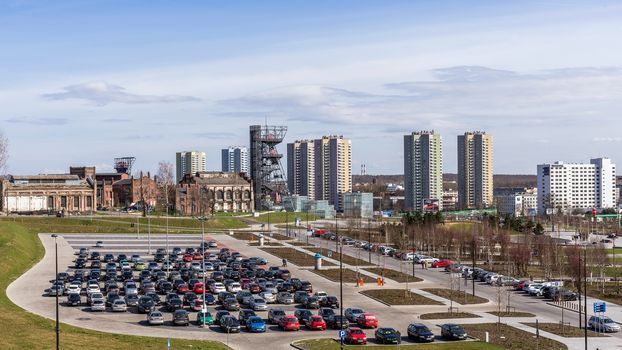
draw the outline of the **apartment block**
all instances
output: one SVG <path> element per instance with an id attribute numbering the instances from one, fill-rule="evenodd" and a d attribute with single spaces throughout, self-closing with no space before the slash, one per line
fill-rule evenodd
<path id="1" fill-rule="evenodd" d="M 231 146 L 221 151 L 222 172 L 226 172 L 243 173 L 248 174 L 249 165 L 248 164 L 249 159 L 248 156 L 248 148 L 244 146 Z"/>
<path id="2" fill-rule="evenodd" d="M 181 152 L 176 152 L 176 182 L 179 183 L 184 176 L 188 174 L 194 174 L 198 172 L 206 172 L 206 156 L 204 152 L 194 151 L 185 151 Z"/>
<path id="3" fill-rule="evenodd" d="M 491 135 L 480 131 L 467 132 L 463 135 L 458 135 L 458 203 L 460 209 L 478 209 L 491 207 L 493 204 L 493 139 Z"/>
<path id="4" fill-rule="evenodd" d="M 313 140 L 298 140 L 294 142 L 287 144 L 287 176 L 289 192 L 293 195 L 305 196 L 315 200 L 315 148 Z"/>
<path id="5" fill-rule="evenodd" d="M 421 211 L 437 211 L 442 210 L 443 204 L 443 173 L 442 140 L 441 135 L 437 134 L 433 131 L 419 131 L 404 136 L 404 176 L 405 208 L 408 210 Z"/>
<path id="6" fill-rule="evenodd" d="M 325 136 L 314 141 L 315 163 L 315 195 L 317 200 L 326 200 L 339 211 L 343 211 L 343 193 L 352 192 L 352 172 L 351 149 L 351 140 L 340 136 Z"/>

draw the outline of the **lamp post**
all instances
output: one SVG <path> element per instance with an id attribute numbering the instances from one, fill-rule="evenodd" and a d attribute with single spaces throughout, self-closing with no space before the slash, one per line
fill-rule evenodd
<path id="1" fill-rule="evenodd" d="M 208 219 L 205 215 L 197 218 L 201 223 L 201 249 L 200 249 L 202 256 L 201 263 L 202 261 L 201 272 L 202 270 L 203 287 L 203 291 L 202 295 L 203 301 L 203 306 L 201 311 L 203 320 L 201 327 L 203 328 L 206 326 L 205 313 L 206 309 L 205 298 L 205 260 L 204 229 L 205 223 Z"/>
<path id="2" fill-rule="evenodd" d="M 338 245 L 339 249 L 339 254 L 340 254 L 339 258 L 340 280 L 340 320 L 341 320 L 340 324 L 343 325 L 343 306 L 344 302 L 343 297 L 343 274 L 342 253 L 343 245 L 340 239 L 337 223 L 337 216 L 335 212 L 336 227 L 335 225 L 336 237 L 336 241 Z M 340 337 L 340 349 L 343 350 L 343 337 Z M 343 329 L 343 327 L 340 328 Z"/>
<path id="3" fill-rule="evenodd" d="M 368 257 L 370 265 L 372 264 L 371 249 L 371 219 L 368 219 L 368 240 L 369 246 L 368 253 Z"/>
<path id="4" fill-rule="evenodd" d="M 56 284 L 55 303 L 55 314 L 56 322 L 55 326 L 56 340 L 56 349 L 59 350 L 60 348 L 59 324 L 59 305 L 58 288 L 58 284 Z M 58 277 L 58 247 L 57 242 L 58 234 L 51 234 L 55 242 L 55 276 L 55 283 L 57 283 Z"/>
<path id="5" fill-rule="evenodd" d="M 169 207 L 168 198 L 169 200 L 168 191 L 168 183 L 165 183 L 166 209 L 166 249 L 167 273 L 167 281 L 169 277 L 170 265 L 169 267 L 170 263 L 169 256 L 170 258 L 169 245 L 169 216 L 168 218 L 169 211 Z"/>

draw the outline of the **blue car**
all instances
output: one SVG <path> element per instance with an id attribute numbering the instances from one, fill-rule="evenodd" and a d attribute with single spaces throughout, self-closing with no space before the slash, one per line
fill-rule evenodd
<path id="1" fill-rule="evenodd" d="M 215 298 L 212 294 L 206 293 L 205 296 L 205 304 L 210 305 L 214 305 L 216 302 Z"/>
<path id="2" fill-rule="evenodd" d="M 246 326 L 248 331 L 251 332 L 265 332 L 266 330 L 266 325 L 262 318 L 258 316 L 251 316 L 246 322 Z"/>

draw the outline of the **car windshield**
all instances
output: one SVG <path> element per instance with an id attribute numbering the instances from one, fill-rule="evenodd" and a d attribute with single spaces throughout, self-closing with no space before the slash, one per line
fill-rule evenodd
<path id="1" fill-rule="evenodd" d="M 607 318 L 603 318 L 603 323 L 614 323 L 614 322 L 611 318 L 605 317 Z"/>
<path id="2" fill-rule="evenodd" d="M 394 330 L 390 329 L 381 329 L 380 332 L 381 333 L 386 335 L 393 334 L 394 332 Z"/>
<path id="3" fill-rule="evenodd" d="M 158 312 L 155 312 L 150 315 L 153 317 L 162 317 L 162 314 Z"/>
<path id="4" fill-rule="evenodd" d="M 362 330 L 358 329 L 355 329 L 351 330 L 351 333 L 354 334 L 364 334 L 364 332 Z"/>
<path id="5" fill-rule="evenodd" d="M 358 309 L 354 308 L 356 309 L 351 309 L 351 313 L 355 314 L 359 313 L 363 313 L 363 310 L 362 309 Z"/>
<path id="6" fill-rule="evenodd" d="M 283 315 L 286 313 L 282 310 L 274 310 L 273 313 L 275 315 Z"/>
<path id="7" fill-rule="evenodd" d="M 462 332 L 462 328 L 460 326 L 456 325 L 451 325 L 453 326 L 449 326 L 449 329 L 453 332 Z"/>
<path id="8" fill-rule="evenodd" d="M 248 319 L 248 321 L 251 323 L 262 323 L 263 321 L 260 317 L 254 316 L 253 316 Z"/>

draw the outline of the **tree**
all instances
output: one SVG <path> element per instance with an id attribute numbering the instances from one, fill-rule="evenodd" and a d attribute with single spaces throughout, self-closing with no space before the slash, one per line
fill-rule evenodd
<path id="1" fill-rule="evenodd" d="M 533 229 L 533 233 L 536 235 L 543 235 L 544 233 L 544 228 L 542 224 L 538 222 Z"/>
<path id="2" fill-rule="evenodd" d="M 164 161 L 160 161 L 158 165 L 157 180 L 158 189 L 160 194 L 160 198 L 166 199 L 163 202 L 169 205 L 166 209 L 168 214 L 169 210 L 170 212 L 170 203 L 174 202 L 174 194 L 175 192 L 173 176 L 173 165 L 169 162 Z"/>
<path id="3" fill-rule="evenodd" d="M 0 132 L 0 174 L 2 174 L 6 171 L 7 167 L 8 153 L 8 140 L 2 132 Z"/>

